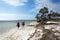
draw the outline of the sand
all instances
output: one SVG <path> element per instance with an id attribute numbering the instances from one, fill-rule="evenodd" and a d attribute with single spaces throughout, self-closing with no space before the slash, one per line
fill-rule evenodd
<path id="1" fill-rule="evenodd" d="M 20 27 L 18 30 L 18 28 L 10 30 L 10 31 L 0 36 L 0 40 L 27 40 L 30 36 L 31 34 L 32 36 L 32 32 L 33 34 L 35 30 L 34 27 Z"/>
<path id="2" fill-rule="evenodd" d="M 23 28 L 22 25 L 19 29 L 17 28 L 13 29 L 8 32 L 3 34 L 3 35 L 0 36 L 0 40 L 58 40 L 56 39 L 60 40 L 60 25 L 44 25 L 45 30 L 44 28 L 43 30 L 43 27 L 40 26 L 40 28 L 37 28 L 33 26 L 29 26 L 25 25 Z M 30 24 L 31 24 L 31 23 L 30 22 Z"/>

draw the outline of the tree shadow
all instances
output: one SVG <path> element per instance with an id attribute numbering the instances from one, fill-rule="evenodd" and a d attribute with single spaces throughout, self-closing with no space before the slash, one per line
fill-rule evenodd
<path id="1" fill-rule="evenodd" d="M 46 23 L 43 25 L 59 25 L 59 23 Z"/>

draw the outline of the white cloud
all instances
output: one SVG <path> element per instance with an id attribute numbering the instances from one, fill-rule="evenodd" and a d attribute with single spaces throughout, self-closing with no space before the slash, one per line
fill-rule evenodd
<path id="1" fill-rule="evenodd" d="M 18 20 L 19 18 L 20 17 L 16 14 L 11 14 L 4 13 L 0 14 L 0 20 Z"/>
<path id="2" fill-rule="evenodd" d="M 24 6 L 25 4 L 28 0 L 1 0 L 8 4 L 14 6 Z"/>
<path id="3" fill-rule="evenodd" d="M 25 14 L 11 14 L 5 13 L 1 13 L 0 16 L 0 20 L 29 20 L 34 19 L 33 15 Z"/>
<path id="4" fill-rule="evenodd" d="M 55 2 L 55 4 L 50 1 L 52 0 L 35 0 L 35 8 L 32 9 L 32 11 L 34 11 L 38 13 L 39 10 L 44 7 L 48 7 L 49 10 L 51 10 L 59 12 L 58 10 L 60 10 L 60 3 L 56 4 Z"/>
<path id="5" fill-rule="evenodd" d="M 20 14 L 20 19 L 25 20 L 34 20 L 35 18 L 34 19 L 35 16 L 28 14 Z"/>

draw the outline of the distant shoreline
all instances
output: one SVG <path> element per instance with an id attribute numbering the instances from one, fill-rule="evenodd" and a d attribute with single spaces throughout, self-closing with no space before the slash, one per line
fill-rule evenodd
<path id="1" fill-rule="evenodd" d="M 35 20 L 0 20 L 1 21 L 37 21 Z"/>

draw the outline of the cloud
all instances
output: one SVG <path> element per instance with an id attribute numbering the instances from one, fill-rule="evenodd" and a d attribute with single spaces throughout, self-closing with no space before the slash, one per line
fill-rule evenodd
<path id="1" fill-rule="evenodd" d="M 28 0 L 1 0 L 8 4 L 12 6 L 24 6 Z"/>
<path id="2" fill-rule="evenodd" d="M 0 16 L 0 20 L 30 20 L 34 19 L 33 15 L 27 14 L 11 14 L 5 13 L 1 13 Z"/>
<path id="3" fill-rule="evenodd" d="M 32 10 L 32 13 L 34 10 L 37 14 L 39 10 L 44 7 L 48 7 L 49 10 L 54 10 L 52 11 L 60 12 L 60 11 L 57 10 L 60 10 L 60 3 L 52 3 L 52 1 L 50 0 L 35 0 L 35 6 Z"/>
<path id="4" fill-rule="evenodd" d="M 30 14 L 20 14 L 20 19 L 25 20 L 34 20 L 35 18 L 33 17 L 36 17 Z"/>
<path id="5" fill-rule="evenodd" d="M 53 3 L 60 3 L 60 0 L 49 0 Z"/>
<path id="6" fill-rule="evenodd" d="M 0 20 L 13 20 L 20 19 L 17 17 L 20 17 L 16 14 L 11 14 L 5 13 L 1 13 L 0 16 Z"/>

